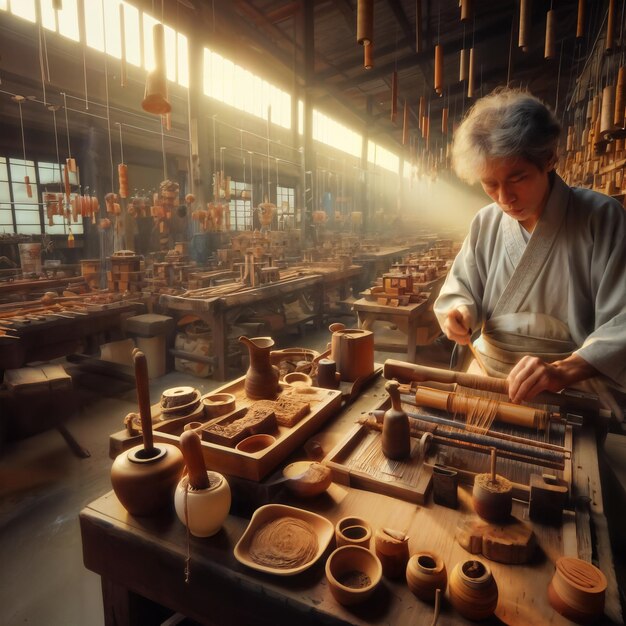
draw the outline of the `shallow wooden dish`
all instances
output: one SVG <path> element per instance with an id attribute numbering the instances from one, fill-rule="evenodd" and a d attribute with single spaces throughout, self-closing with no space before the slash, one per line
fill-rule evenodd
<path id="1" fill-rule="evenodd" d="M 282 576 L 292 576 L 308 569 L 320 558 L 327 548 L 334 534 L 334 528 L 331 522 L 323 516 L 301 509 L 285 505 L 273 504 L 268 504 L 257 509 L 254 513 L 247 528 L 234 549 L 234 556 L 241 563 L 253 569 L 266 573 Z M 297 567 L 285 569 L 268 567 L 258 563 L 250 558 L 249 549 L 253 538 L 257 530 L 267 523 L 282 517 L 293 517 L 304 521 L 311 525 L 317 536 L 318 544 L 318 549 L 314 557 L 306 563 Z"/>

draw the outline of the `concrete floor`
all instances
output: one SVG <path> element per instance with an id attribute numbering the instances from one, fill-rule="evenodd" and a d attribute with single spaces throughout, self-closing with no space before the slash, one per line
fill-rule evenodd
<path id="1" fill-rule="evenodd" d="M 137 410 L 134 386 L 115 379 L 81 373 L 68 364 L 79 400 L 79 410 L 66 423 L 75 438 L 92 453 L 90 458 L 80 459 L 73 455 L 57 430 L 49 430 L 28 438 L 6 444 L 0 452 L 0 553 L 2 560 L 0 571 L 0 626 L 24 624 L 52 626 L 99 626 L 103 619 L 99 577 L 83 567 L 78 513 L 87 504 L 111 489 L 109 474 L 112 461 L 108 458 L 108 438 L 111 433 L 122 429 L 124 415 Z M 211 379 L 192 379 L 187 375 L 173 372 L 151 382 L 151 400 L 156 402 L 165 388 L 191 384 L 205 393 L 221 384 Z M 329 332 L 308 330 L 303 337 L 293 336 L 282 345 L 294 345 L 322 350 L 329 340 Z M 447 354 L 425 349 L 417 361 L 442 366 Z M 376 360 L 382 363 L 387 357 L 402 358 L 399 354 L 377 353 Z"/>

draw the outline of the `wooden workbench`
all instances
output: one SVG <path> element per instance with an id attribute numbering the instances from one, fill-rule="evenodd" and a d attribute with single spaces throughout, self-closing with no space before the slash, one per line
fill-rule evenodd
<path id="1" fill-rule="evenodd" d="M 172 512 L 153 518 L 134 518 L 127 514 L 111 491 L 86 507 L 80 515 L 85 567 L 101 575 L 106 625 L 151 624 L 156 604 L 184 614 L 201 623 L 213 625 L 234 624 L 283 626 L 325 624 L 417 626 L 431 624 L 432 608 L 413 596 L 403 581 L 385 580 L 366 603 L 349 609 L 334 602 L 324 576 L 324 557 L 304 573 L 291 578 L 259 574 L 236 562 L 232 550 L 247 525 L 247 519 L 230 514 L 222 530 L 212 538 L 190 538 L 191 578 L 187 585 L 184 580 L 187 541 L 185 529 Z M 563 554 L 590 559 L 593 552 L 609 582 L 604 623 L 623 623 L 602 503 L 594 435 L 592 429 L 581 431 L 575 442 L 574 494 L 590 497 L 590 508 L 566 514 L 562 529 L 534 524 L 541 555 L 530 565 L 505 565 L 489 562 L 500 591 L 496 615 L 503 623 L 517 625 L 542 624 L 565 625 L 571 623 L 550 609 L 545 591 L 554 571 L 554 561 Z M 460 489 L 460 509 L 456 511 L 428 503 L 425 507 L 332 483 L 327 493 L 312 500 L 283 499 L 288 503 L 321 513 L 334 523 L 348 514 L 364 517 L 374 528 L 384 526 L 407 530 L 411 554 L 425 548 L 441 555 L 449 573 L 457 562 L 471 557 L 453 539 L 458 520 L 472 513 L 468 487 Z M 380 379 L 331 422 L 316 437 L 326 452 L 336 445 L 359 416 L 382 399 L 384 379 Z M 446 596 L 438 624 L 444 626 L 468 623 L 451 608 Z M 514 514 L 525 520 L 525 506 L 515 501 Z M 595 528 L 593 543 L 589 520 Z"/>

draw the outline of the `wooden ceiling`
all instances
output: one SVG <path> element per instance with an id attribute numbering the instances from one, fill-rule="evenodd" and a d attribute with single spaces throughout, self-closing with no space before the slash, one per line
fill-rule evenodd
<path id="1" fill-rule="evenodd" d="M 430 108 L 431 120 L 438 120 L 444 106 L 449 108 L 450 119 L 460 119 L 474 99 L 467 97 L 467 84 L 459 80 L 459 53 L 462 48 L 475 47 L 476 98 L 503 84 L 526 88 L 561 112 L 605 19 L 608 0 L 586 0 L 585 37 L 576 39 L 578 0 L 536 0 L 532 1 L 530 41 L 526 52 L 518 47 L 519 0 L 474 0 L 472 18 L 461 23 L 459 0 L 374 0 L 374 67 L 368 71 L 363 68 L 363 48 L 356 43 L 357 0 L 233 0 L 227 3 L 203 0 L 178 0 L 204 14 L 205 21 L 212 22 L 213 31 L 230 27 L 238 45 L 249 45 L 268 71 L 267 59 L 272 61 L 269 71 L 292 80 L 313 94 L 315 105 L 353 125 L 367 126 L 371 137 L 384 136 L 401 145 L 402 108 L 405 98 L 409 106 L 411 134 L 417 136 L 419 97 L 424 96 Z M 551 60 L 544 60 L 546 13 L 554 8 L 556 20 L 556 57 Z M 444 92 L 440 98 L 433 89 L 434 46 L 440 42 L 444 51 Z M 312 26 L 314 40 L 313 77 L 305 87 L 304 31 Z M 399 94 L 399 113 L 396 123 L 391 123 L 391 77 L 394 70 L 398 72 Z M 416 10 L 421 8 L 421 50 L 416 52 Z"/>

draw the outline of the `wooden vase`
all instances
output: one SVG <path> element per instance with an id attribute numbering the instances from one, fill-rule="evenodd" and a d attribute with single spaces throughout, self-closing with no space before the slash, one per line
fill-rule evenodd
<path id="1" fill-rule="evenodd" d="M 279 388 L 279 370 L 271 364 L 270 355 L 274 342 L 270 337 L 265 337 L 249 338 L 245 336 L 240 336 L 239 341 L 247 346 L 249 351 L 250 364 L 245 376 L 244 390 L 248 398 L 256 400 L 261 399 L 274 399 L 277 395 Z"/>
<path id="2" fill-rule="evenodd" d="M 408 586 L 412 593 L 425 602 L 435 603 L 436 591 L 439 588 L 443 593 L 446 589 L 448 580 L 446 567 L 442 559 L 438 556 L 430 552 L 423 551 L 414 555 L 410 558 L 406 568 L 406 577 Z"/>
<path id="3" fill-rule="evenodd" d="M 493 614 L 496 608 L 498 599 L 498 588 L 490 569 L 487 565 L 477 560 L 460 561 L 452 571 L 449 580 L 449 599 L 454 608 L 465 618 L 476 621 L 488 618 Z"/>
<path id="4" fill-rule="evenodd" d="M 388 458 L 396 460 L 404 459 L 409 457 L 411 452 L 410 441 L 410 430 L 408 417 L 405 411 L 402 410 L 399 389 L 399 383 L 396 381 L 390 381 L 385 384 L 385 389 L 389 394 L 393 406 L 386 411 L 383 418 L 382 439 L 381 443 L 383 454 Z"/>
<path id="5" fill-rule="evenodd" d="M 606 578 L 602 572 L 590 563 L 571 557 L 562 557 L 556 561 L 556 570 L 548 588 L 548 598 L 551 605 L 554 609 L 568 619 L 578 623 L 592 623 L 601 617 L 604 611 L 605 595 L 607 584 Z"/>

